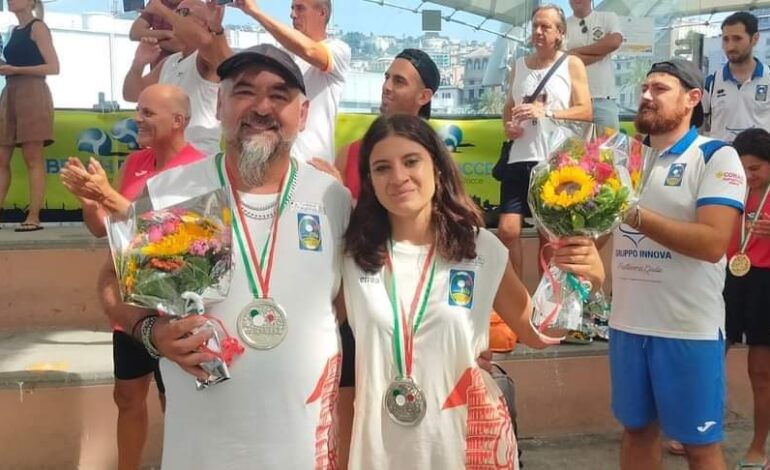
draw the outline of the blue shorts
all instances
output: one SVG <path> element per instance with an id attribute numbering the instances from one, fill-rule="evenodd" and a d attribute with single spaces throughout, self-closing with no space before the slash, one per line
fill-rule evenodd
<path id="1" fill-rule="evenodd" d="M 526 161 L 507 164 L 500 188 L 500 207 L 499 209 L 501 214 L 519 214 L 523 217 L 531 217 L 531 212 L 528 203 L 528 195 L 531 171 L 539 162 L 535 161 Z"/>
<path id="2" fill-rule="evenodd" d="M 640 429 L 657 420 L 666 436 L 688 445 L 705 445 L 723 441 L 723 423 L 725 396 L 724 340 L 720 332 L 719 340 L 691 340 L 673 339 L 633 334 L 611 329 L 609 345 L 609 354 L 612 388 L 612 410 L 617 420 L 628 429 Z"/>

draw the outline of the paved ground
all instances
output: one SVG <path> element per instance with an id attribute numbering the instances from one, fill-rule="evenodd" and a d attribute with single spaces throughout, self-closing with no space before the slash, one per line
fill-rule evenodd
<path id="1" fill-rule="evenodd" d="M 554 470 L 559 469 L 614 470 L 619 469 L 619 435 L 614 433 L 609 435 L 596 435 L 543 439 L 523 439 L 520 443 L 523 453 L 524 470 Z M 751 427 L 749 422 L 742 421 L 729 424 L 727 428 L 725 447 L 728 468 L 733 468 L 737 461 L 742 455 L 751 437 Z M 686 470 L 687 466 L 684 457 L 666 455 L 664 459 L 664 470 Z"/>
<path id="2" fill-rule="evenodd" d="M 554 470 L 558 469 L 583 470 L 619 470 L 618 458 L 619 440 L 619 435 L 612 434 L 543 439 L 525 439 L 521 441 L 520 445 L 524 452 L 523 457 L 523 470 Z M 745 422 L 729 424 L 727 431 L 727 440 L 725 446 L 728 468 L 733 468 L 743 451 L 743 446 L 751 437 L 750 423 Z M 665 455 L 664 460 L 664 470 L 687 470 L 687 465 L 684 457 Z M 157 467 L 147 467 L 142 470 L 157 470 Z"/>

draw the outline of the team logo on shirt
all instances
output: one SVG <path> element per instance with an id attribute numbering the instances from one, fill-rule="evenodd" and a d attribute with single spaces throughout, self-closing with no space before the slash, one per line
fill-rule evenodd
<path id="1" fill-rule="evenodd" d="M 603 29 L 599 26 L 593 28 L 592 34 L 594 41 L 597 41 L 603 38 L 605 34 L 604 33 Z"/>
<path id="2" fill-rule="evenodd" d="M 475 283 L 475 273 L 472 271 L 451 269 L 449 277 L 449 292 L 448 301 L 450 306 L 456 306 L 468 308 L 472 308 Z"/>
<path id="3" fill-rule="evenodd" d="M 298 224 L 299 246 L 301 250 L 310 251 L 321 251 L 322 247 L 321 230 L 320 218 L 316 215 L 298 213 Z"/>
<path id="4" fill-rule="evenodd" d="M 664 186 L 673 186 L 677 187 L 681 185 L 686 166 L 686 163 L 675 163 L 670 166 L 669 171 L 664 183 Z"/>
<path id="5" fill-rule="evenodd" d="M 768 90 L 768 86 L 766 85 L 756 85 L 755 92 L 755 101 L 759 101 L 763 102 L 767 101 Z"/>

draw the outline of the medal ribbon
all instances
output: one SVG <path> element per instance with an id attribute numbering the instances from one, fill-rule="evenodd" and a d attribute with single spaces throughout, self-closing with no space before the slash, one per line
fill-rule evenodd
<path id="1" fill-rule="evenodd" d="M 739 253 L 745 254 L 749 242 L 751 237 L 751 232 L 746 230 L 746 213 L 744 210 L 741 220 L 741 229 L 740 238 L 741 236 Z M 755 224 L 761 215 L 764 206 L 770 192 L 770 185 L 768 185 L 753 217 L 751 221 L 751 225 Z"/>
<path id="2" fill-rule="evenodd" d="M 389 296 L 392 309 L 394 329 L 393 339 L 394 357 L 400 378 L 411 377 L 412 371 L 414 337 L 420 326 L 426 310 L 428 301 L 433 284 L 436 266 L 435 253 L 435 244 L 431 245 L 426 259 L 423 265 L 418 283 L 413 296 L 408 317 L 402 301 L 398 298 L 395 274 L 393 264 L 393 247 L 391 239 L 389 249 L 386 253 L 385 263 L 391 275 Z M 402 362 L 402 335 L 404 344 L 403 353 L 404 358 Z M 423 289 L 427 277 L 428 277 L 427 286 Z M 426 275 L 430 266 L 430 276 Z"/>
<path id="3" fill-rule="evenodd" d="M 292 158 L 288 169 L 281 181 L 276 203 L 276 207 L 269 234 L 258 258 L 246 220 L 245 215 L 241 207 L 242 203 L 239 195 L 233 184 L 234 179 L 228 168 L 221 152 L 217 157 L 217 167 L 221 184 L 229 189 L 235 205 L 231 210 L 234 230 L 246 270 L 247 278 L 254 298 L 269 298 L 269 288 L 278 233 L 278 222 L 288 203 L 290 190 L 296 178 L 297 170 L 297 162 Z M 256 280 L 253 274 L 256 273 Z"/>

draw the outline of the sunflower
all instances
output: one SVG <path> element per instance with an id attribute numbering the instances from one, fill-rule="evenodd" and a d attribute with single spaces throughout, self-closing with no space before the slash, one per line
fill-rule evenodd
<path id="1" fill-rule="evenodd" d="M 187 252 L 194 239 L 185 230 L 181 230 L 173 234 L 163 237 L 160 241 L 149 244 L 141 248 L 141 254 L 145 256 L 154 257 L 163 257 L 183 255 Z"/>
<path id="2" fill-rule="evenodd" d="M 594 180 L 586 171 L 576 166 L 571 166 L 551 171 L 549 176 L 541 190 L 541 196 L 543 203 L 547 206 L 551 206 L 563 208 L 568 208 L 585 202 L 592 196 L 594 188 Z"/>

